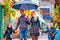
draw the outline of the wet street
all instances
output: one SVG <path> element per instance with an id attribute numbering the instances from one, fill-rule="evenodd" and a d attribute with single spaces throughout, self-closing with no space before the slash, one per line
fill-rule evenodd
<path id="1" fill-rule="evenodd" d="M 39 40 L 48 40 L 47 34 L 43 33 L 44 34 L 39 36 Z"/>
<path id="2" fill-rule="evenodd" d="M 42 33 L 44 34 L 39 36 L 39 40 L 48 40 L 47 35 L 48 34 Z M 19 38 L 15 38 L 17 39 L 12 39 L 15 40 L 19 40 Z M 28 38 L 28 40 L 33 40 L 30 38 Z"/>

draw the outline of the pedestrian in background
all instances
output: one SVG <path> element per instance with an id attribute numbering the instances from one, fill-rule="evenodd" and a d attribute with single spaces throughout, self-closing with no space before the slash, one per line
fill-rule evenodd
<path id="1" fill-rule="evenodd" d="M 32 11 L 32 17 L 30 21 L 31 22 L 30 33 L 30 34 L 32 38 L 32 40 L 38 40 L 39 33 L 40 23 L 39 18 L 36 16 L 36 12 L 34 11 Z"/>

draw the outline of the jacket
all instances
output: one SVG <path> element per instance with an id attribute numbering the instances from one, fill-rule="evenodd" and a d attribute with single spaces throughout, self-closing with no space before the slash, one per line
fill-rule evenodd
<path id="1" fill-rule="evenodd" d="M 30 31 L 35 32 L 39 32 L 40 24 L 40 22 L 37 16 L 37 20 L 35 21 L 34 17 L 32 17 L 30 23 L 31 21 L 31 24 Z"/>
<path id="2" fill-rule="evenodd" d="M 6 29 L 4 36 L 3 34 L 4 39 L 6 36 L 6 38 L 10 38 L 10 34 L 11 36 L 13 31 L 14 32 L 12 28 L 7 28 L 7 31 Z"/>
<path id="3" fill-rule="evenodd" d="M 28 24 L 30 24 L 30 23 L 29 19 L 21 16 L 21 17 L 18 18 L 18 21 L 16 29 L 17 29 L 20 24 L 20 29 L 27 29 L 28 28 Z"/>

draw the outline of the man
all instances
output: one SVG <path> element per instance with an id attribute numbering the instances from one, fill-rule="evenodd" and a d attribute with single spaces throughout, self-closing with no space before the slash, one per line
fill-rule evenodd
<path id="1" fill-rule="evenodd" d="M 29 19 L 28 20 L 27 16 L 24 15 L 24 10 L 20 10 L 20 14 L 22 15 L 18 18 L 18 21 L 16 29 L 17 29 L 19 25 L 20 27 L 20 40 L 24 40 L 22 39 L 27 40 L 27 38 L 28 34 L 27 36 L 28 30 L 28 25 L 26 24 L 30 24 Z"/>

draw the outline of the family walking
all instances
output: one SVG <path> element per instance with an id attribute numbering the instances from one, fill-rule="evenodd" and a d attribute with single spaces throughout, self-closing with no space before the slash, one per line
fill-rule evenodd
<path id="1" fill-rule="evenodd" d="M 48 33 L 48 40 L 55 40 L 53 39 L 58 40 L 60 40 L 60 24 L 58 22 L 58 28 L 56 28 L 58 29 L 54 28 L 53 23 L 50 24 L 50 28 L 47 28 L 47 30 L 41 30 L 39 18 L 37 17 L 35 11 L 32 11 L 31 16 L 32 16 L 30 20 L 28 17 L 29 16 L 25 16 L 24 11 L 25 10 L 20 10 L 20 14 L 22 15 L 18 18 L 18 21 L 17 26 L 15 30 L 17 30 L 19 26 L 20 31 L 19 36 L 20 36 L 20 40 L 27 40 L 28 36 L 28 25 L 32 25 L 31 26 L 29 29 L 30 35 L 32 38 L 32 40 L 38 40 L 39 34 L 40 34 L 39 31 L 44 33 Z M 4 39 L 6 36 L 6 40 L 12 40 L 12 32 L 14 32 L 15 33 L 13 29 L 12 30 L 12 26 L 13 25 L 9 24 L 7 25 L 7 29 L 3 37 Z"/>

